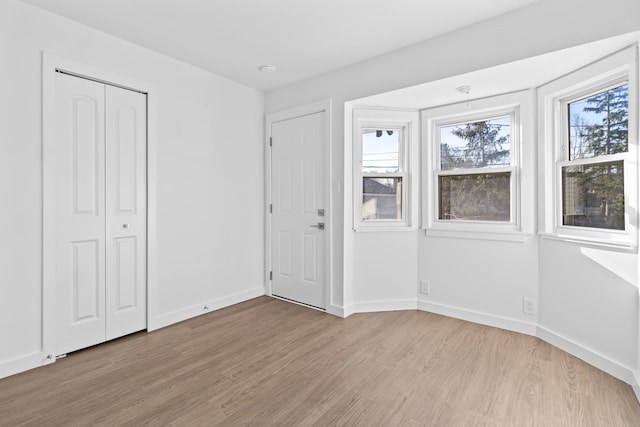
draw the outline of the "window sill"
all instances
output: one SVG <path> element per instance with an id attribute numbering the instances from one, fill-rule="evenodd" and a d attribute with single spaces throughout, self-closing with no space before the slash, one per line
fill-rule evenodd
<path id="1" fill-rule="evenodd" d="M 637 249 L 637 243 L 621 241 L 615 241 L 572 235 L 548 233 L 539 233 L 539 236 L 544 239 L 578 244 L 598 247 L 632 251 Z"/>
<path id="2" fill-rule="evenodd" d="M 521 232 L 484 232 L 463 230 L 449 230 L 430 228 L 425 229 L 425 236 L 448 238 L 480 240 L 495 241 L 520 242 L 525 242 L 527 239 L 532 237 L 532 235 Z"/>
<path id="3" fill-rule="evenodd" d="M 353 228 L 353 231 L 358 233 L 363 232 L 367 233 L 370 232 L 415 232 L 419 229 L 416 227 L 408 226 L 404 225 L 406 226 L 388 227 L 381 226 L 375 227 L 359 227 Z"/>

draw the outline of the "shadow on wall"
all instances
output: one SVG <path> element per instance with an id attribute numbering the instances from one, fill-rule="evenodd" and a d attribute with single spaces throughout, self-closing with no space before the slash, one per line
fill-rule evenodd
<path id="1" fill-rule="evenodd" d="M 635 256 L 627 253 L 588 247 L 580 247 L 580 253 L 594 263 L 621 279 L 623 283 L 635 289 L 638 289 L 637 270 L 634 260 Z"/>
<path id="2" fill-rule="evenodd" d="M 638 288 L 637 255 L 634 251 L 581 245 L 570 242 L 563 242 L 541 239 L 540 247 L 539 325 L 542 327 L 616 363 L 626 367 L 635 367 L 637 362 L 638 326 L 638 309 L 639 301 Z"/>

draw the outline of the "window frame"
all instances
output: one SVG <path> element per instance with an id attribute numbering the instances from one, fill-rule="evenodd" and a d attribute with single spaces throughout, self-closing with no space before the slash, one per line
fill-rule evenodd
<path id="1" fill-rule="evenodd" d="M 362 192 L 359 215 L 362 222 L 368 223 L 373 221 L 383 223 L 395 223 L 400 222 L 406 225 L 407 207 L 407 203 L 405 187 L 407 180 L 407 165 L 406 146 L 406 128 L 402 126 L 393 125 L 382 127 L 378 126 L 372 127 L 362 127 L 359 135 L 360 161 L 359 165 L 360 178 L 359 183 Z M 364 178 L 400 178 L 402 183 L 400 187 L 401 195 L 401 209 L 402 215 L 400 219 L 364 219 L 362 213 L 365 193 L 364 192 Z M 390 131 L 398 132 L 398 172 L 380 172 L 376 173 L 363 171 L 364 154 L 363 151 L 363 136 L 366 131 Z"/>
<path id="2" fill-rule="evenodd" d="M 416 170 L 417 156 L 413 153 L 416 149 L 411 146 L 416 144 L 418 128 L 417 111 L 407 111 L 354 108 L 353 113 L 353 221 L 355 231 L 406 230 L 415 229 L 417 197 L 412 180 L 412 170 Z M 364 178 L 401 178 L 402 218 L 398 219 L 363 219 L 362 214 L 364 190 L 363 186 Z M 363 172 L 363 132 L 372 130 L 393 130 L 399 132 L 398 160 L 398 172 Z"/>
<path id="3" fill-rule="evenodd" d="M 455 237 L 490 240 L 522 241 L 532 233 L 532 215 L 530 211 L 534 209 L 533 192 L 533 153 L 530 146 L 527 156 L 523 156 L 523 138 L 529 140 L 532 121 L 531 109 L 532 99 L 532 92 L 527 90 L 461 103 L 453 104 L 422 110 L 422 121 L 425 132 L 423 140 L 424 153 L 423 166 L 425 170 L 423 204 L 425 234 L 440 237 Z M 439 177 L 495 173 L 510 172 L 510 221 L 462 220 L 445 220 L 439 218 L 440 206 Z M 477 168 L 464 168 L 449 170 L 441 170 L 440 128 L 447 126 L 469 123 L 510 116 L 510 164 L 506 166 L 489 166 Z M 523 161 L 528 167 L 527 174 L 523 174 Z"/>
<path id="4" fill-rule="evenodd" d="M 517 155 L 517 144 L 513 144 L 513 140 L 519 142 L 519 133 L 517 129 L 518 117 L 518 107 L 504 110 L 482 113 L 474 112 L 455 121 L 445 119 L 433 121 L 435 135 L 433 143 L 436 154 L 434 170 L 434 175 L 435 209 L 433 221 L 441 226 L 448 227 L 442 224 L 456 223 L 461 224 L 481 224 L 485 226 L 508 225 L 512 228 L 517 226 L 515 209 L 517 192 L 516 185 L 516 165 L 514 161 Z M 497 174 L 510 172 L 510 208 L 509 221 L 469 220 L 447 220 L 440 218 L 440 176 L 455 176 Z M 441 128 L 458 125 L 463 126 L 467 124 L 495 119 L 509 116 L 510 122 L 510 141 L 509 166 L 491 166 L 442 170 L 441 165 L 442 160 L 441 153 Z M 516 146 L 516 150 L 512 149 Z"/>
<path id="5" fill-rule="evenodd" d="M 638 149 L 638 92 L 637 45 L 620 51 L 540 87 L 538 91 L 539 114 L 542 119 L 540 133 L 544 139 L 542 160 L 543 178 L 541 201 L 543 208 L 543 215 L 541 215 L 540 234 L 544 237 L 555 239 L 618 247 L 637 247 L 638 216 L 637 212 L 638 192 Z M 622 160 L 624 169 L 625 230 L 568 225 L 564 225 L 562 169 L 569 166 L 594 165 L 608 163 Z M 570 160 L 568 104 L 610 89 L 628 83 L 628 103 L 629 115 L 627 152 L 598 155 L 592 157 Z"/>

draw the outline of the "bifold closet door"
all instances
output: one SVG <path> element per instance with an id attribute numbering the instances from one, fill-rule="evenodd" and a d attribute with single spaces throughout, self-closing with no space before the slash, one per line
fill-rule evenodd
<path id="1" fill-rule="evenodd" d="M 100 343 L 110 339 L 146 328 L 146 166 L 146 102 L 145 95 L 97 82 L 60 73 L 56 73 L 56 290 L 56 354 L 62 354 Z"/>
<path id="2" fill-rule="evenodd" d="M 106 339 L 108 340 L 141 330 L 146 329 L 146 127 L 146 96 L 140 93 L 107 85 L 106 90 L 106 284 Z"/>

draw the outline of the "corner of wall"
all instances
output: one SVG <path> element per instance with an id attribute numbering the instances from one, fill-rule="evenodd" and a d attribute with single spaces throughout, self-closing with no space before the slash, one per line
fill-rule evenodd
<path id="1" fill-rule="evenodd" d="M 538 325 L 536 335 L 544 341 L 586 362 L 603 371 L 632 386 L 640 401 L 640 386 L 638 382 L 638 373 L 634 373 L 631 369 L 599 353 L 555 332 Z"/>
<path id="2" fill-rule="evenodd" d="M 640 372 L 635 370 L 632 374 L 632 381 L 631 385 L 638 401 L 640 404 Z"/>
<path id="3" fill-rule="evenodd" d="M 422 300 L 418 300 L 418 309 L 424 311 L 446 316 L 471 322 L 489 326 L 533 336 L 536 336 L 536 324 L 525 322 L 518 320 L 502 317 L 451 306 L 426 301 Z"/>
<path id="4" fill-rule="evenodd" d="M 537 323 L 530 323 L 521 321 L 468 310 L 460 308 L 430 302 L 418 299 L 418 309 L 424 311 L 503 329 L 537 337 L 550 344 L 582 360 L 624 382 L 631 385 L 640 403 L 640 371 L 634 371 L 618 362 L 568 338 L 541 326 Z"/>
<path id="5" fill-rule="evenodd" d="M 326 310 L 327 313 L 338 317 L 345 318 L 352 314 L 352 312 L 343 307 L 335 305 L 330 305 Z"/>

